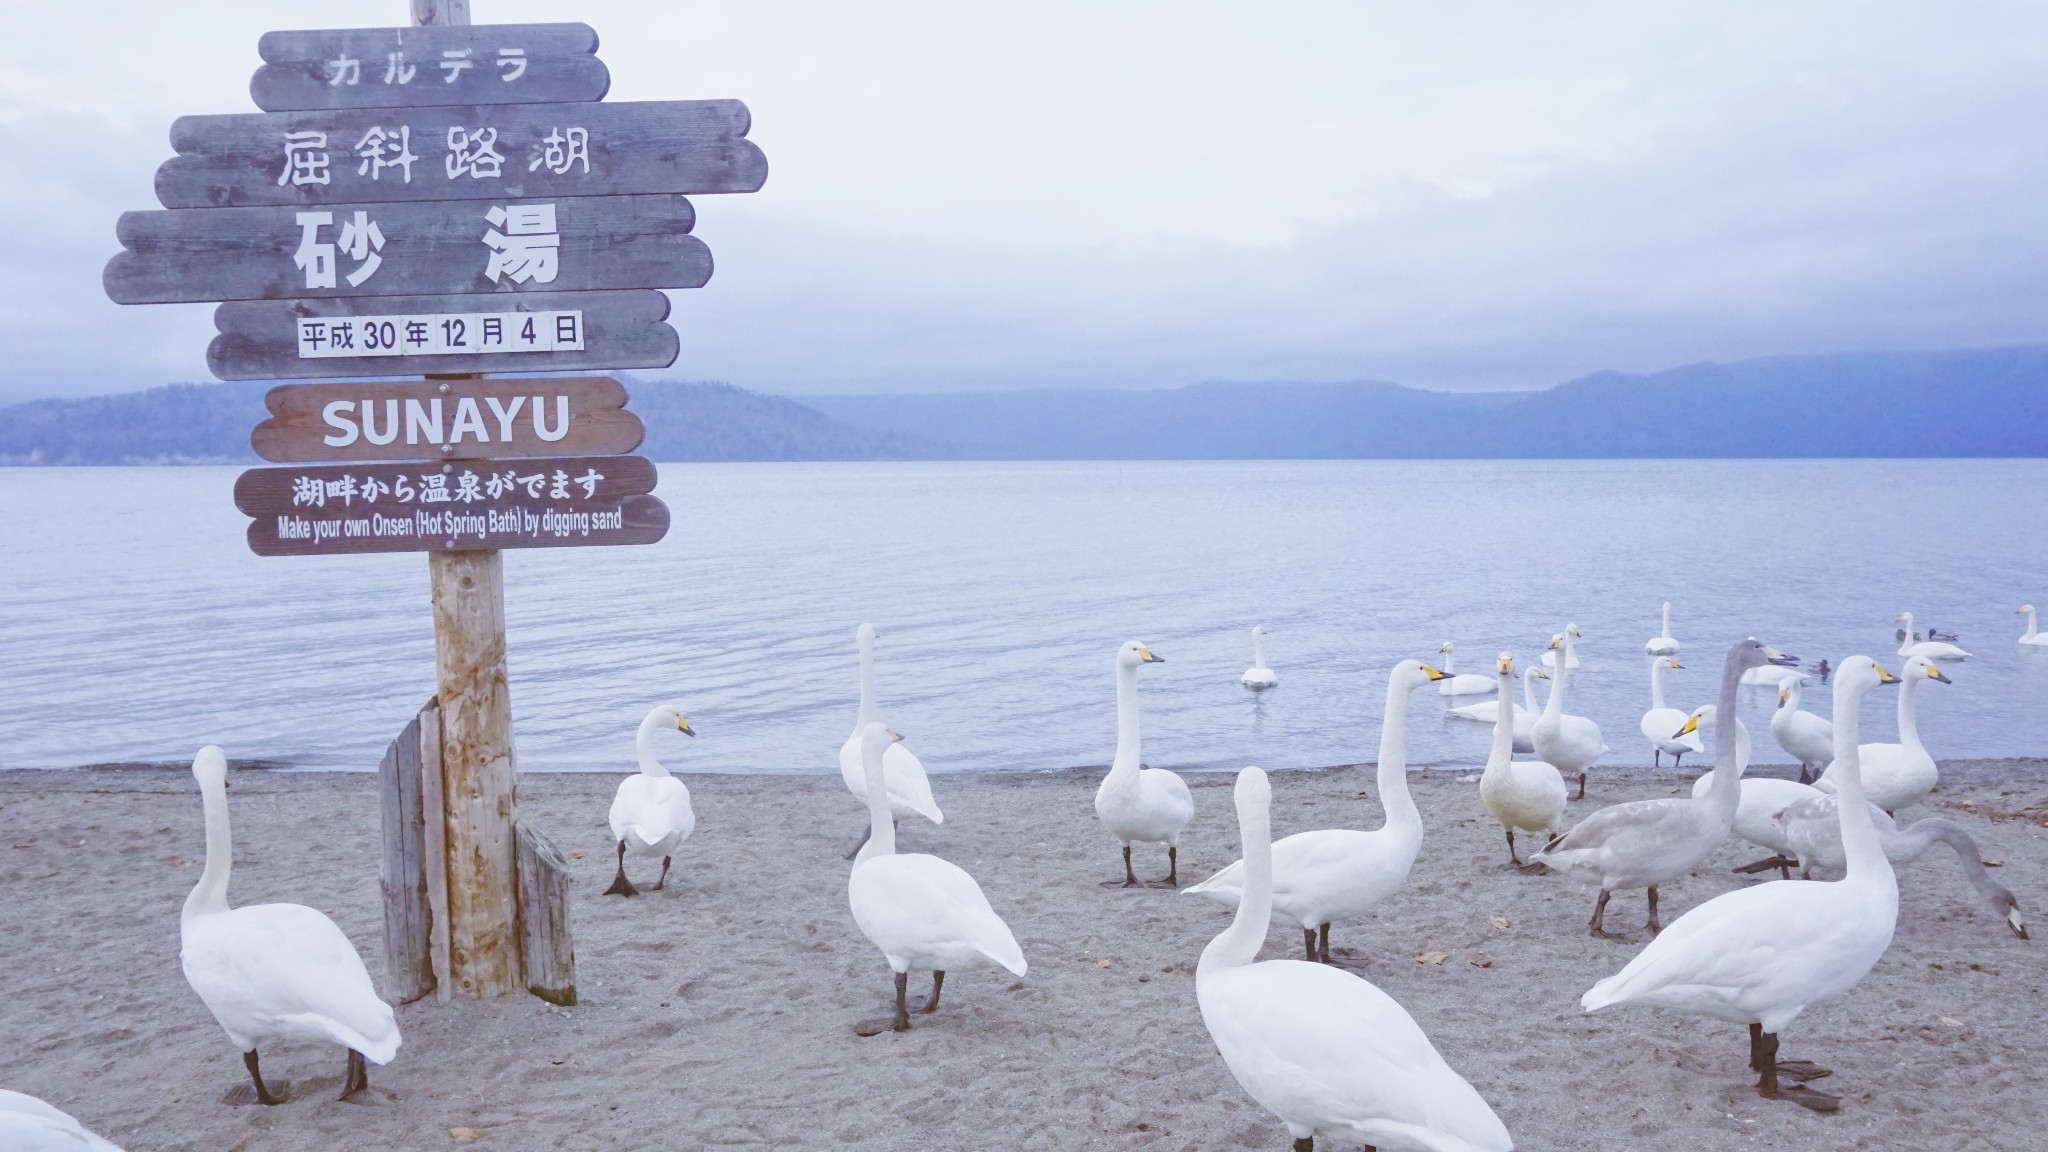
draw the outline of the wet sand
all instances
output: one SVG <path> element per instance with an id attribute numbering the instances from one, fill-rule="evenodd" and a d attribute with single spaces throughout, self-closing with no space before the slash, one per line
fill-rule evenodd
<path id="1" fill-rule="evenodd" d="M 204 856 L 198 792 L 184 771 L 0 772 L 0 1086 L 40 1095 L 130 1150 L 458 1149 L 450 1129 L 475 1129 L 473 1148 L 1286 1149 L 1286 1131 L 1239 1090 L 1209 1042 L 1194 1001 L 1193 964 L 1229 913 L 1197 896 L 1100 888 L 1121 866 L 1091 807 L 1099 772 L 937 777 L 946 824 L 905 823 L 902 849 L 934 852 L 969 869 L 1013 928 L 1032 967 L 1021 982 L 996 969 L 953 974 L 939 1011 L 906 1034 L 857 1039 L 852 1023 L 887 1009 L 891 976 L 845 908 L 846 853 L 864 818 L 835 777 L 686 776 L 700 820 L 665 891 L 630 900 L 600 897 L 613 867 L 604 816 L 616 775 L 529 775 L 520 780 L 522 811 L 574 857 L 581 1005 L 559 1010 L 527 995 L 489 1004 L 419 1002 L 398 1009 L 405 1044 L 362 1102 L 338 1103 L 342 1050 L 287 1046 L 263 1053 L 266 1075 L 294 1081 L 291 1102 L 272 1109 L 221 1103 L 245 1078 L 239 1057 L 178 971 L 178 911 Z M 1831 1117 L 1754 1096 L 1741 1028 L 1644 1008 L 1581 1015 L 1578 995 L 1628 960 L 1643 942 L 1641 893 L 1617 895 L 1607 922 L 1629 933 L 1621 943 L 1586 936 L 1593 891 L 1559 877 L 1514 874 L 1468 771 L 1412 775 L 1428 836 L 1409 884 L 1364 923 L 1332 932 L 1338 959 L 1397 998 L 1498 1112 L 1522 1149 L 2011 1149 L 2040 1146 L 2048 1101 L 2048 943 L 2018 941 L 1976 899 L 1945 850 L 1904 869 L 1898 935 L 1875 971 L 1840 1001 L 1809 1011 L 1786 1034 L 1784 1055 L 1829 1065 L 1844 1109 Z M 381 976 L 374 781 L 367 775 L 237 771 L 229 795 L 238 849 L 232 903 L 295 900 L 329 912 Z M 2038 930 L 2048 930 L 2048 762 L 1946 764 L 1943 790 L 1904 818 L 1946 814 L 1969 827 Z M 1275 833 L 1379 823 L 1370 766 L 1275 775 Z M 1191 776 L 1198 813 L 1181 850 L 1184 884 L 1236 857 L 1228 776 Z M 1761 854 L 1733 840 L 1693 877 L 1662 889 L 1665 920 L 1749 880 L 1728 870 Z M 1574 821 L 1604 803 L 1678 792 L 1678 775 L 1601 768 Z M 1264 956 L 1297 956 L 1299 934 L 1276 929 Z M 1164 875 L 1164 850 L 1139 848 L 1140 875 Z"/>

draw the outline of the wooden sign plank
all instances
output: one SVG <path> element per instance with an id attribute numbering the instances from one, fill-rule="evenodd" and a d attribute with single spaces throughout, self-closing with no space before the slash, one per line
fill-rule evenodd
<path id="1" fill-rule="evenodd" d="M 695 219 L 689 202 L 681 196 L 569 197 L 558 201 L 454 201 L 368 204 L 317 209 L 242 208 L 125 212 L 116 231 L 126 250 L 112 258 L 102 274 L 106 292 L 117 304 L 641 288 L 693 288 L 707 282 L 713 268 L 710 251 L 689 233 Z"/>
<path id="2" fill-rule="evenodd" d="M 180 117 L 170 131 L 176 155 L 159 166 L 154 186 L 163 207 L 176 208 L 643 194 L 743 193 L 759 190 L 768 175 L 765 154 L 744 137 L 752 122 L 746 105 L 735 100 L 340 110 Z"/>
<path id="3" fill-rule="evenodd" d="M 602 456 L 488 463 L 314 465 L 250 469 L 235 484 L 236 507 L 254 518 L 246 534 L 253 552 L 268 556 L 649 544 L 662 539 L 670 522 L 666 506 L 651 494 L 657 478 L 653 463 L 639 456 Z"/>
<path id="4" fill-rule="evenodd" d="M 272 416 L 255 427 L 250 442 L 259 457 L 273 462 L 318 461 L 451 460 L 619 455 L 635 450 L 645 435 L 639 417 L 623 409 L 628 396 L 621 382 L 606 377 L 548 378 L 286 385 L 270 390 L 265 401 Z"/>
<path id="5" fill-rule="evenodd" d="M 274 31 L 261 37 L 258 50 L 265 63 L 254 75 L 249 89 L 257 106 L 267 111 L 464 104 L 508 104 L 602 100 L 611 80 L 605 65 L 594 56 L 599 40 L 591 26 L 579 23 L 552 23 Z"/>
<path id="6" fill-rule="evenodd" d="M 669 367 L 679 354 L 679 338 L 665 322 L 670 307 L 667 295 L 655 290 L 228 302 L 215 309 L 216 336 L 208 348 L 209 366 L 223 380 L 346 378 L 464 372 L 544 372 Z"/>

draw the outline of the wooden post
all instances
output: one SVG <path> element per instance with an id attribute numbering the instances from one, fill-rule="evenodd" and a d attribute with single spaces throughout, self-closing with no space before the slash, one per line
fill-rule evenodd
<path id="1" fill-rule="evenodd" d="M 574 950 L 568 915 L 567 893 L 570 875 L 565 861 L 553 842 L 523 821 L 517 825 L 517 854 L 519 893 L 518 912 L 521 958 L 525 984 L 530 993 L 561 1006 L 577 1004 Z"/>
<path id="2" fill-rule="evenodd" d="M 438 807 L 430 808 L 423 802 L 422 737 L 420 718 L 416 716 L 386 750 L 379 768 L 382 844 L 380 879 L 384 905 L 385 999 L 401 1005 L 418 999 L 437 987 L 431 955 L 432 913 L 428 890 L 431 876 L 443 871 L 440 857 L 427 846 L 427 825 L 440 823 Z"/>
<path id="3" fill-rule="evenodd" d="M 450 971 L 446 817 L 441 750 L 442 733 L 438 699 L 429 702 L 417 716 L 422 810 L 426 815 L 423 832 L 428 904 L 431 914 L 429 952 L 438 1003 L 447 1003 L 451 998 L 454 980 Z"/>

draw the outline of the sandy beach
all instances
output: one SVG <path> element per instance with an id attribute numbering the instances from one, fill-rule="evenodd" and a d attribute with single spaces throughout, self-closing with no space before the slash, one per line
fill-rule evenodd
<path id="1" fill-rule="evenodd" d="M 603 817 L 616 775 L 536 773 L 520 779 L 522 811 L 574 856 L 581 1005 L 559 1010 L 533 998 L 399 1008 L 405 1045 L 360 1102 L 339 1103 L 340 1048 L 264 1051 L 265 1074 L 292 1080 L 292 1100 L 270 1109 L 221 1103 L 245 1078 L 238 1055 L 179 974 L 179 908 L 203 856 L 199 792 L 183 770 L 0 773 L 0 989 L 0 1085 L 43 1097 L 130 1150 L 456 1149 L 451 1129 L 475 1129 L 473 1148 L 1285 1149 L 1285 1130 L 1239 1090 L 1208 1040 L 1193 997 L 1194 961 L 1229 915 L 1219 905 L 1165 890 L 1106 891 L 1118 854 L 1091 811 L 1099 771 L 936 777 L 945 825 L 904 824 L 902 849 L 934 852 L 969 869 L 1014 930 L 1032 967 L 1021 982 L 995 969 L 954 975 L 939 1010 L 906 1034 L 857 1039 L 851 1024 L 886 1008 L 890 976 L 845 907 L 846 861 L 863 816 L 835 777 L 686 775 L 700 820 L 665 891 L 632 900 L 600 897 L 613 867 Z M 1980 906 L 1945 850 L 1904 869 L 1897 938 L 1876 969 L 1843 999 L 1810 1012 L 1786 1032 L 1785 1055 L 1832 1066 L 1844 1109 L 1827 1117 L 1753 1095 L 1740 1028 L 1642 1008 L 1581 1015 L 1578 995 L 1631 957 L 1644 939 L 1642 894 L 1617 895 L 1608 924 L 1630 931 L 1623 943 L 1585 935 L 1593 892 L 1560 877 L 1513 874 L 1466 771 L 1412 774 L 1428 837 L 1409 884 L 1366 923 L 1332 932 L 1338 958 L 1400 1000 L 1527 1149 L 2011 1149 L 2038 1144 L 2048 1093 L 2044 944 L 2018 940 Z M 372 776 L 237 771 L 229 792 L 237 849 L 232 902 L 299 901 L 329 912 L 382 976 Z M 1945 786 L 1906 819 L 1939 813 L 1966 823 L 2038 929 L 2048 929 L 2048 761 L 1944 764 Z M 1275 775 L 1275 833 L 1379 822 L 1370 766 Z M 1181 850 L 1184 884 L 1236 857 L 1229 776 L 1192 777 L 1198 813 Z M 1663 889 L 1666 920 L 1747 880 L 1728 871 L 1759 853 L 1733 840 L 1693 878 Z M 1618 800 L 1673 794 L 1680 776 L 1602 769 L 1571 819 Z M 1275 930 L 1264 956 L 1296 956 L 1299 935 Z M 1164 875 L 1164 851 L 1139 851 L 1140 875 Z"/>

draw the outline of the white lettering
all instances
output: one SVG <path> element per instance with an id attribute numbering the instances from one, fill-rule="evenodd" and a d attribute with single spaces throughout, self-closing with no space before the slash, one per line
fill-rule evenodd
<path id="1" fill-rule="evenodd" d="M 444 442 L 441 433 L 442 421 L 442 400 L 432 397 L 424 407 L 417 398 L 407 398 L 405 402 L 406 422 L 406 444 L 411 445 L 420 443 L 439 444 Z"/>
<path id="2" fill-rule="evenodd" d="M 323 422 L 337 430 L 340 435 L 330 433 L 323 436 L 323 444 L 332 447 L 344 447 L 354 443 L 360 436 L 354 422 L 347 415 L 354 410 L 355 404 L 350 401 L 334 401 L 325 405 L 322 411 Z"/>
<path id="3" fill-rule="evenodd" d="M 518 412 L 525 402 L 525 396 L 513 396 L 509 409 L 502 405 L 496 396 L 485 397 L 487 403 L 499 423 L 499 439 L 501 443 L 510 443 L 513 438 L 512 424 Z"/>
<path id="4" fill-rule="evenodd" d="M 479 407 L 474 397 L 462 397 L 457 402 L 454 419 L 450 431 L 449 443 L 461 443 L 465 434 L 471 434 L 481 443 L 489 443 L 490 438 Z"/>
<path id="5" fill-rule="evenodd" d="M 533 423 L 536 435 L 542 440 L 550 443 L 559 441 L 566 436 L 569 425 L 569 399 L 566 394 L 556 395 L 557 425 L 551 430 L 545 426 L 543 415 L 544 407 L 540 396 L 533 397 Z"/>
<path id="6" fill-rule="evenodd" d="M 397 398 L 390 398 L 385 401 L 385 426 L 381 434 L 376 425 L 373 401 L 366 400 L 361 403 L 361 415 L 362 433 L 369 443 L 376 445 L 388 445 L 395 440 L 399 432 L 399 411 Z"/>

